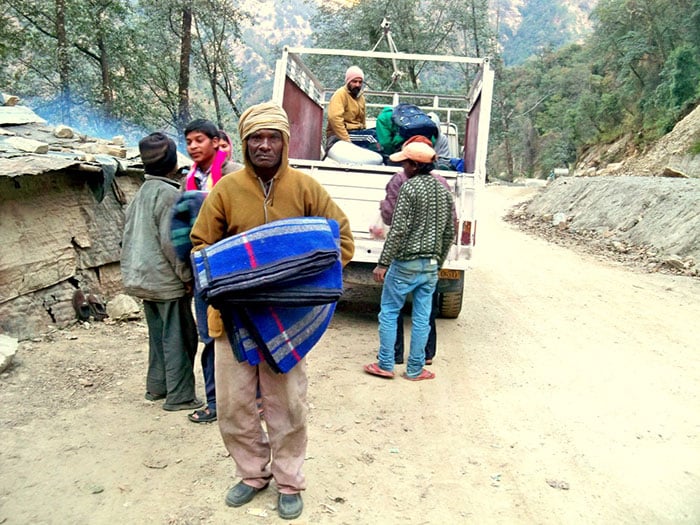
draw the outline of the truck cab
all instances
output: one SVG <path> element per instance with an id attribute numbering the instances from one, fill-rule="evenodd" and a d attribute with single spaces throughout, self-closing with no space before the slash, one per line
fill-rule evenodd
<path id="1" fill-rule="evenodd" d="M 281 105 L 289 115 L 290 124 L 289 165 L 309 174 L 319 181 L 348 216 L 355 241 L 355 255 L 344 271 L 344 281 L 348 287 L 379 286 L 373 281 L 372 272 L 382 251 L 384 240 L 375 233 L 373 226 L 379 216 L 379 203 L 384 198 L 386 183 L 400 168 L 395 166 L 340 163 L 326 157 L 324 149 L 325 109 L 338 84 L 325 86 L 307 64 L 308 57 L 323 57 L 346 66 L 379 61 L 391 61 L 395 69 L 403 61 L 437 64 L 437 72 L 444 65 L 454 65 L 466 76 L 467 71 L 473 73 L 468 85 L 445 92 L 416 92 L 391 89 L 365 90 L 368 128 L 383 108 L 404 103 L 414 104 L 426 113 L 435 112 L 441 120 L 441 131 L 447 135 L 452 155 L 461 162 L 461 170 L 435 170 L 447 180 L 454 197 L 458 223 L 457 235 L 439 275 L 438 292 L 440 317 L 456 318 L 461 311 L 465 274 L 471 263 L 475 249 L 478 215 L 477 194 L 484 187 L 486 176 L 485 170 L 494 75 L 487 58 L 482 58 L 331 49 L 285 47 L 276 65 L 272 99 Z M 454 86 L 454 75 L 444 85 Z M 432 77 L 433 84 L 442 85 Z"/>

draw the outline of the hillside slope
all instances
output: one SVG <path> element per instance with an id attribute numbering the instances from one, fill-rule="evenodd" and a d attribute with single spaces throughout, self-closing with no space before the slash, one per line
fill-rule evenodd
<path id="1" fill-rule="evenodd" d="M 556 243 L 574 246 L 585 251 L 595 253 L 647 271 L 661 271 L 693 276 L 700 276 L 700 178 L 686 179 L 660 177 L 605 176 L 601 177 L 562 177 L 550 183 L 530 201 L 510 213 L 508 218 L 523 228 Z"/>
<path id="2" fill-rule="evenodd" d="M 661 138 L 646 150 L 640 151 L 634 145 L 634 139 L 630 134 L 611 144 L 603 144 L 590 148 L 582 157 L 575 168 L 575 175 L 620 175 L 643 176 L 677 176 L 695 178 L 700 178 L 700 154 L 694 153 L 700 143 L 700 105 L 674 126 L 673 130 Z"/>

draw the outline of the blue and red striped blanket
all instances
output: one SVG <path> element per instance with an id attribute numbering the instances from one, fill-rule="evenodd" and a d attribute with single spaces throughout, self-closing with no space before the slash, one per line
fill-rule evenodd
<path id="1" fill-rule="evenodd" d="M 196 288 L 211 305 L 220 310 L 224 324 L 238 360 L 255 366 L 264 360 L 276 371 L 286 373 L 308 353 L 323 335 L 335 311 L 335 303 L 342 294 L 342 266 L 340 260 L 340 238 L 338 225 L 334 220 L 317 217 L 299 217 L 275 221 L 225 239 L 192 254 Z"/>

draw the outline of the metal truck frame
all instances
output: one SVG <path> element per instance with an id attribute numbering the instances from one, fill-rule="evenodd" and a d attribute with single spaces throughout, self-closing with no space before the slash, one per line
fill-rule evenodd
<path id="1" fill-rule="evenodd" d="M 464 172 L 437 170 L 448 182 L 454 196 L 458 222 L 458 232 L 445 263 L 440 271 L 438 287 L 439 313 L 441 317 L 456 318 L 461 311 L 465 274 L 470 265 L 476 240 L 477 212 L 477 192 L 484 187 L 486 176 L 486 160 L 494 76 L 488 59 L 438 55 L 409 54 L 405 53 L 285 47 L 276 65 L 272 99 L 286 109 L 290 122 L 289 165 L 308 173 L 319 181 L 348 216 L 355 241 L 355 255 L 344 271 L 344 281 L 348 287 L 365 286 L 379 286 L 372 280 L 372 271 L 380 256 L 384 241 L 370 234 L 370 227 L 379 215 L 379 202 L 384 198 L 386 183 L 399 168 L 395 166 L 342 164 L 324 158 L 325 109 L 331 96 L 340 85 L 325 87 L 302 60 L 303 56 L 326 55 L 348 66 L 362 61 L 386 59 L 393 61 L 395 73 L 401 60 L 471 64 L 478 71 L 462 95 L 365 90 L 368 121 L 385 106 L 406 102 L 417 105 L 425 112 L 435 111 L 441 118 L 442 128 L 455 149 L 453 156 L 463 158 Z M 459 112 L 466 114 L 465 124 L 460 137 L 452 118 Z"/>

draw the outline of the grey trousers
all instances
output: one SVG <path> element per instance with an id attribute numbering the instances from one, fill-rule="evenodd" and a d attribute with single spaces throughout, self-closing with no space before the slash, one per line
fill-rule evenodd
<path id="1" fill-rule="evenodd" d="M 177 404 L 189 402 L 195 398 L 195 383 L 193 368 L 198 342 L 198 337 L 191 307 L 191 297 L 185 296 L 177 300 L 161 302 L 148 301 L 144 300 L 144 307 L 149 333 L 149 359 L 146 383 L 148 392 L 155 396 L 166 395 L 166 404 Z"/>

